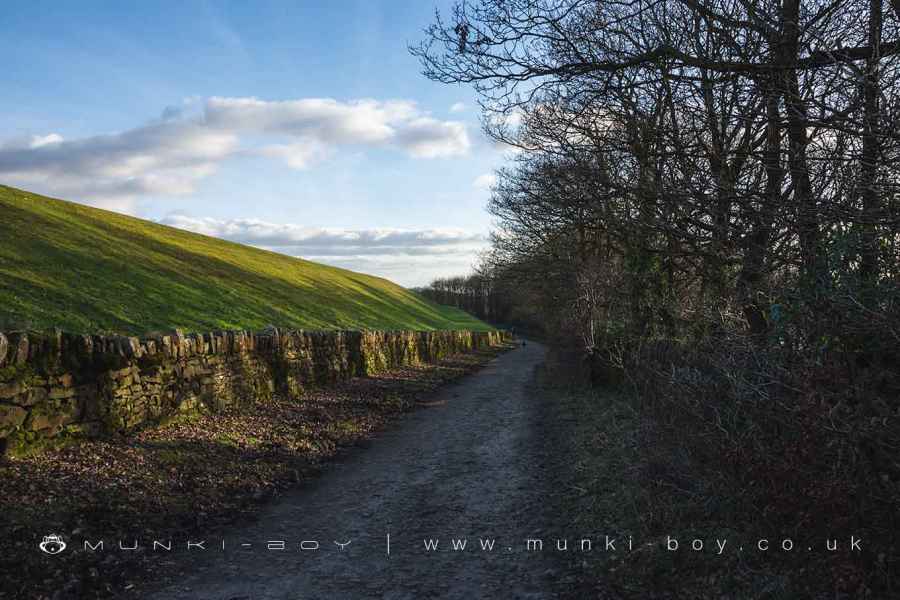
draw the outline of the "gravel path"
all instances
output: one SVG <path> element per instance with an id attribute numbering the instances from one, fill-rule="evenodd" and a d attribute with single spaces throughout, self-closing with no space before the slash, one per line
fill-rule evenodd
<path id="1" fill-rule="evenodd" d="M 209 538 L 205 551 L 172 553 L 172 580 L 145 597 L 156 599 L 248 600 L 379 597 L 398 599 L 429 597 L 464 598 L 554 598 L 567 596 L 568 575 L 562 553 L 557 552 L 548 498 L 555 492 L 551 483 L 557 470 L 546 432 L 546 410 L 534 381 L 534 370 L 544 361 L 545 347 L 531 343 L 495 358 L 485 369 L 435 393 L 420 409 L 409 414 L 362 449 L 354 449 L 307 486 L 285 494 L 261 510 L 258 519 Z M 542 538 L 543 551 L 527 550 L 527 538 Z M 285 550 L 267 549 L 267 542 L 284 540 Z M 451 543 L 465 539 L 465 549 L 454 550 Z M 425 540 L 436 540 L 437 550 L 426 549 Z"/>

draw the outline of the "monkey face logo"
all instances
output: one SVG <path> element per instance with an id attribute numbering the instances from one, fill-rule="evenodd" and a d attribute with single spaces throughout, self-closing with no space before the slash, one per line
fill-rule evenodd
<path id="1" fill-rule="evenodd" d="M 44 552 L 48 554 L 55 555 L 61 553 L 66 548 L 66 544 L 60 535 L 52 534 L 51 535 L 43 537 L 43 541 L 39 544 L 39 548 Z"/>

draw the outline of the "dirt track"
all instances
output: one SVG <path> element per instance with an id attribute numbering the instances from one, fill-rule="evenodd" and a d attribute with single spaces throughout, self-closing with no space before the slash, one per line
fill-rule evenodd
<path id="1" fill-rule="evenodd" d="M 556 532 L 563 515 L 550 515 L 556 473 L 543 419 L 546 408 L 534 383 L 534 371 L 544 360 L 545 348 L 532 343 L 500 356 L 480 372 L 435 393 L 426 403 L 363 448 L 353 450 L 309 485 L 284 495 L 262 510 L 257 520 L 210 536 L 206 549 L 172 553 L 171 581 L 144 596 L 159 600 L 190 598 L 207 600 L 383 597 L 388 598 L 447 597 L 555 598 L 569 596 L 574 579 L 568 574 L 563 554 L 556 551 Z M 543 551 L 527 550 L 527 538 L 543 538 Z M 267 549 L 267 542 L 284 540 L 285 550 Z M 451 548 L 452 540 L 466 540 L 465 550 Z M 437 550 L 426 550 L 425 540 L 437 540 Z M 493 550 L 481 550 L 488 540 L 494 540 Z M 227 550 L 220 548 L 224 536 Z"/>

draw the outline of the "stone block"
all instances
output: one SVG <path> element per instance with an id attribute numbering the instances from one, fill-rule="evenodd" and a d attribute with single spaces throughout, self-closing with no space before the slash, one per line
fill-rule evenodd
<path id="1" fill-rule="evenodd" d="M 64 412 L 55 412 L 33 409 L 26 420 L 25 426 L 29 431 L 42 432 L 45 436 L 55 434 L 65 424 L 70 421 L 70 416 Z"/>
<path id="2" fill-rule="evenodd" d="M 26 406 L 33 406 L 49 399 L 48 389 L 44 387 L 33 387 L 26 391 L 17 398 L 17 403 Z"/>
<path id="3" fill-rule="evenodd" d="M 10 399 L 15 397 L 23 392 L 23 387 L 17 380 L 5 383 L 0 383 L 0 399 Z"/>
<path id="4" fill-rule="evenodd" d="M 9 338 L 9 348 L 8 352 L 10 356 L 7 360 L 9 363 L 20 366 L 24 365 L 28 362 L 30 345 L 28 335 L 23 332 L 10 334 Z"/>
<path id="5" fill-rule="evenodd" d="M 0 404 L 0 437 L 6 437 L 10 433 L 23 424 L 28 414 L 26 409 L 19 406 L 7 404 Z"/>
<path id="6" fill-rule="evenodd" d="M 120 380 L 130 376 L 132 372 L 131 366 L 129 366 L 124 368 L 110 371 L 108 373 L 111 378 L 115 380 Z"/>
<path id="7" fill-rule="evenodd" d="M 65 399 L 72 398 L 76 396 L 76 392 L 75 388 L 71 387 L 61 387 L 55 386 L 50 388 L 48 396 L 50 400 Z"/>

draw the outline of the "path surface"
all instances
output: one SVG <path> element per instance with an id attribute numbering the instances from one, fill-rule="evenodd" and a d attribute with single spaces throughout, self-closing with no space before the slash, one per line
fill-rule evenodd
<path id="1" fill-rule="evenodd" d="M 424 407 L 409 414 L 362 449 L 355 449 L 306 487 L 284 495 L 262 510 L 257 520 L 222 533 L 207 543 L 208 551 L 180 553 L 177 565 L 185 574 L 146 597 L 156 600 L 190 599 L 213 600 L 245 600 L 379 597 L 397 599 L 432 597 L 463 598 L 565 598 L 568 578 L 560 558 L 547 501 L 554 470 L 545 436 L 540 393 L 533 384 L 533 372 L 544 360 L 545 348 L 532 342 L 495 359 L 483 370 L 433 394 Z M 527 550 L 527 538 L 543 538 L 544 551 Z M 286 550 L 267 550 L 267 541 L 286 541 Z M 465 549 L 452 550 L 452 540 L 466 540 Z M 437 540 L 437 551 L 425 549 L 425 540 Z M 494 540 L 493 550 L 482 550 L 481 541 Z M 226 551 L 221 550 L 221 537 L 226 539 Z M 350 541 L 342 550 L 335 544 Z"/>

